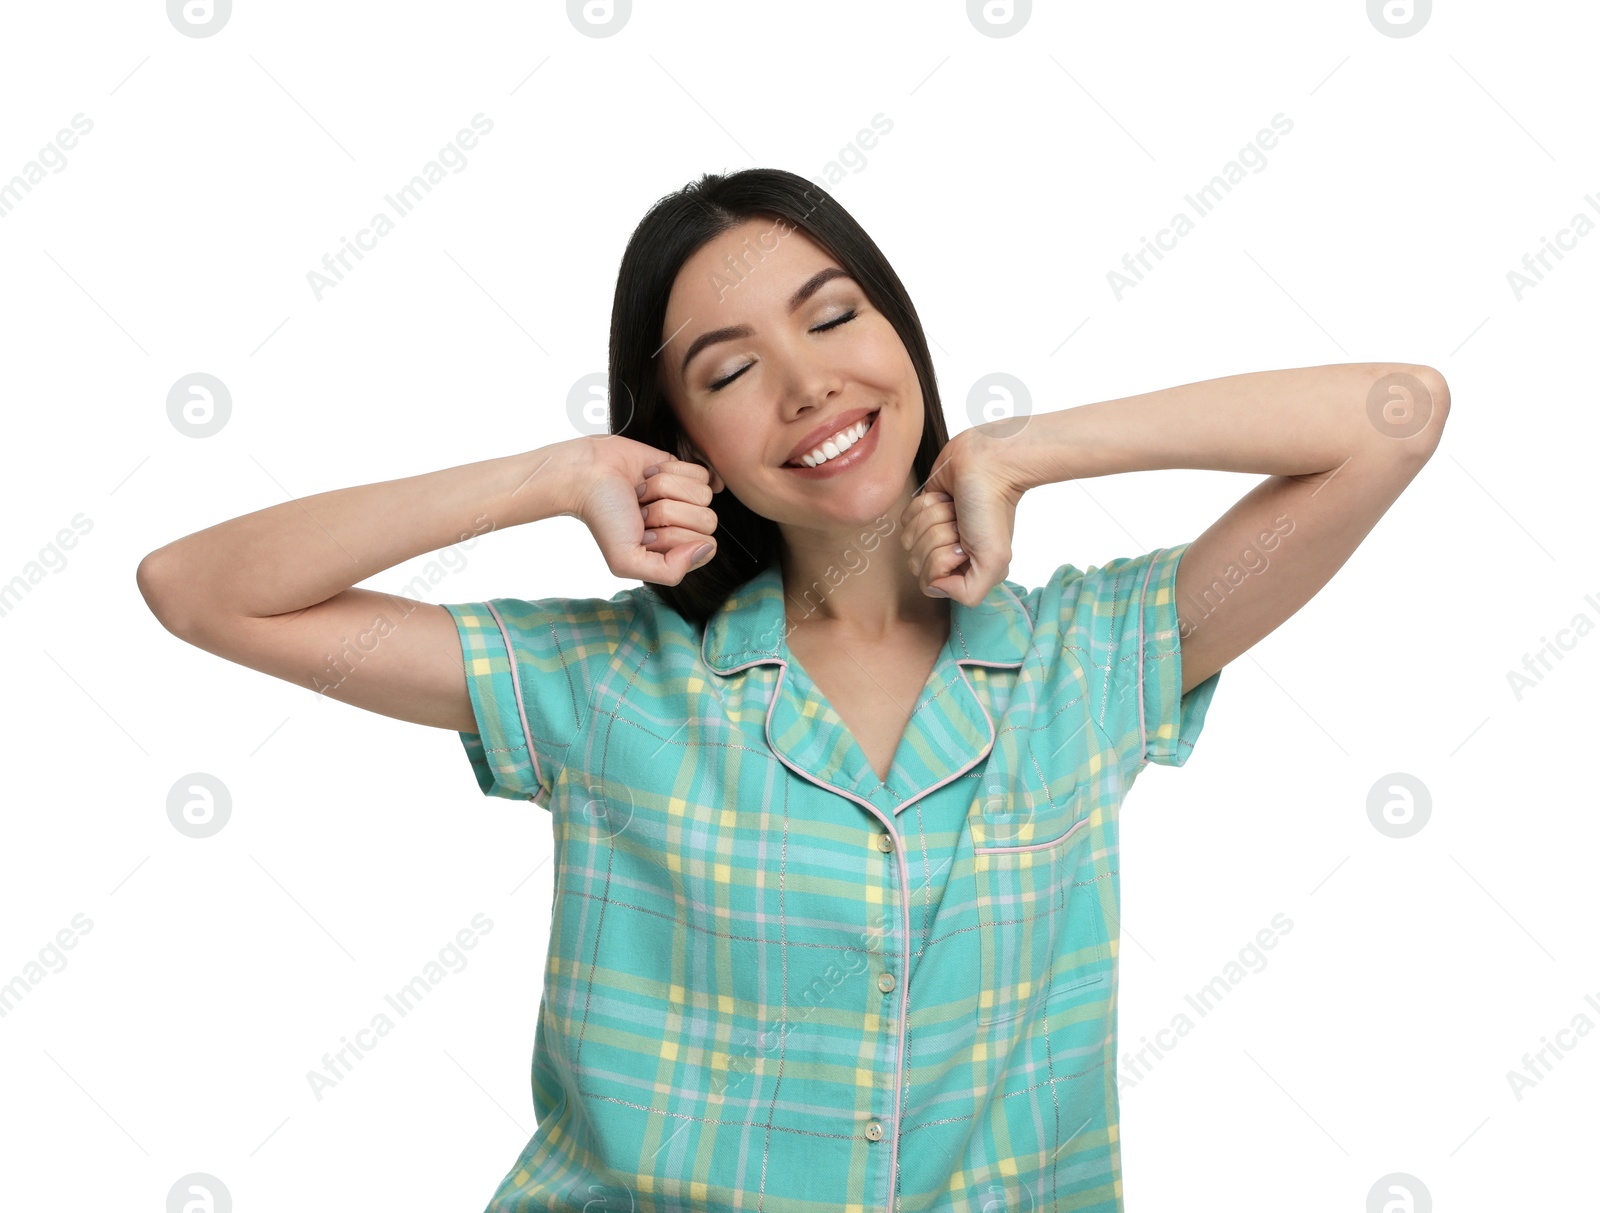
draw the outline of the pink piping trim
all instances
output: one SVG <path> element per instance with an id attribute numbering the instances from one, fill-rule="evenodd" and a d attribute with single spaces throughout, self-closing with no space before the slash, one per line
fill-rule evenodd
<path id="1" fill-rule="evenodd" d="M 1041 850 L 1055 847 L 1074 837 L 1089 822 L 1089 818 L 1085 817 L 1076 822 L 1066 833 L 1055 839 L 1035 844 L 1011 847 L 974 847 L 974 854 L 1015 853 Z"/>
<path id="2" fill-rule="evenodd" d="M 911 938 L 909 876 L 906 868 L 903 840 L 895 831 L 892 819 L 886 818 L 878 808 L 853 793 L 819 779 L 791 764 L 772 742 L 770 730 L 771 717 L 781 694 L 782 682 L 788 671 L 788 662 L 774 653 L 724 669 L 712 665 L 706 660 L 705 645 L 710 631 L 702 633 L 701 663 L 722 676 L 770 661 L 780 665 L 780 674 L 771 694 L 764 722 L 764 733 L 769 749 L 788 768 L 809 781 L 859 804 L 883 824 L 894 842 L 902 904 L 904 947 L 902 954 L 901 994 L 897 1041 L 894 1129 L 889 1170 L 889 1193 L 887 1213 L 894 1213 L 897 1188 L 898 1145 L 902 1128 L 902 1102 L 906 1017 L 909 994 L 909 969 Z M 898 806 L 896 813 L 958 778 L 982 760 L 992 749 L 996 736 L 993 720 L 966 674 L 966 665 L 974 664 L 992 668 L 1017 668 L 1023 661 L 997 662 L 968 657 L 954 659 L 969 692 L 984 714 L 990 737 L 976 758 L 948 777 Z M 1001 583 L 1007 594 L 1031 623 L 1032 619 L 1015 595 Z"/>
<path id="3" fill-rule="evenodd" d="M 788 673 L 788 662 L 781 658 L 770 657 L 733 667 L 718 673 L 732 673 L 771 660 L 780 665 L 780 675 L 771 695 L 764 723 L 764 731 L 769 749 L 788 768 L 809 781 L 859 804 L 881 822 L 895 842 L 897 873 L 902 901 L 903 950 L 901 956 L 901 995 L 898 1022 L 895 1092 L 894 1133 L 891 1149 L 888 1212 L 893 1213 L 896 1198 L 898 1147 L 902 1126 L 902 1103 L 906 1018 L 909 993 L 909 969 L 911 940 L 909 876 L 906 868 L 903 839 L 895 832 L 892 818 L 886 818 L 877 807 L 851 792 L 828 783 L 793 765 L 773 743 L 770 731 L 771 716 L 781 695 L 782 680 Z M 993 722 L 966 676 L 964 665 L 958 659 L 957 666 L 984 714 L 991 736 L 978 757 L 949 777 L 899 806 L 903 809 L 962 775 L 991 750 L 995 739 Z"/>
<path id="4" fill-rule="evenodd" d="M 909 992 L 909 971 L 911 932 L 909 917 L 910 893 L 903 843 L 894 830 L 893 820 L 885 817 L 877 807 L 850 792 L 820 780 L 790 763 L 772 742 L 770 731 L 771 716 L 781 696 L 782 679 L 787 675 L 788 662 L 779 658 L 780 675 L 771 695 L 764 723 L 764 731 L 769 749 L 787 767 L 806 779 L 858 803 L 882 823 L 894 841 L 902 905 L 903 950 L 901 957 L 901 995 L 898 1019 L 893 1136 L 889 1166 L 889 1195 L 887 1210 L 892 1213 L 895 1204 L 898 1146 L 902 1124 L 901 1109 L 907 1003 Z"/>
<path id="5" fill-rule="evenodd" d="M 536 752 L 533 746 L 520 685 L 515 656 L 507 630 L 501 617 L 490 602 L 484 602 L 486 607 L 498 626 L 505 646 L 512 685 L 525 741 L 525 747 L 529 755 L 537 785 L 542 789 L 543 779 Z"/>
<path id="6" fill-rule="evenodd" d="M 1148 583 L 1159 558 L 1148 565 L 1144 584 L 1141 588 L 1139 611 L 1138 640 L 1138 709 L 1140 732 L 1140 763 L 1148 763 L 1144 699 L 1144 674 L 1145 670 L 1144 627 Z"/>

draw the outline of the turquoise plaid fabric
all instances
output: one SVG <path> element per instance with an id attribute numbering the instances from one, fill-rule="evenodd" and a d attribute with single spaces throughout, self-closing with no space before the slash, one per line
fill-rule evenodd
<path id="1" fill-rule="evenodd" d="M 532 800 L 551 811 L 555 860 L 553 918 L 531 1075 L 537 1130 L 494 1194 L 489 1210 L 763 1210 L 767 1213 L 953 1210 L 1122 1210 L 1116 1032 L 1119 806 L 1147 763 L 1183 766 L 1200 731 L 1221 672 L 1182 696 L 1175 584 L 1183 544 L 1081 571 L 1063 564 L 1040 589 L 1003 582 L 976 609 L 951 601 L 952 631 L 922 692 L 885 784 L 789 649 L 779 568 L 758 573 L 698 630 L 642 585 L 605 599 L 496 600 L 447 606 L 458 624 L 478 734 L 459 734 L 485 795 Z"/>

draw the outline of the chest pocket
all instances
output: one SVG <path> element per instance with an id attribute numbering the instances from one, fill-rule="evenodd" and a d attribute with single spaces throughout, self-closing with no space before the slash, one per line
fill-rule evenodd
<path id="1" fill-rule="evenodd" d="M 1089 818 L 1090 789 L 1082 786 L 1061 801 L 1047 801 L 1026 814 L 1006 816 L 975 807 L 968 820 L 973 843 L 980 977 L 977 1017 L 979 1025 L 1001 1024 L 1033 1011 L 1043 1003 L 1109 979 L 1111 964 L 1106 917 L 1102 903 L 1104 874 L 1096 871 L 1097 838 L 1102 832 Z"/>

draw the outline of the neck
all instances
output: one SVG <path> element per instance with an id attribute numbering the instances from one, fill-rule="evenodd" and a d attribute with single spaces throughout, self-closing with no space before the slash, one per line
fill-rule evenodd
<path id="1" fill-rule="evenodd" d="M 950 600 L 925 595 L 900 543 L 899 516 L 909 501 L 909 494 L 882 518 L 835 531 L 783 526 L 784 546 L 779 559 L 784 586 L 786 616 L 791 629 L 823 630 L 869 642 L 881 641 L 910 627 L 948 628 Z"/>

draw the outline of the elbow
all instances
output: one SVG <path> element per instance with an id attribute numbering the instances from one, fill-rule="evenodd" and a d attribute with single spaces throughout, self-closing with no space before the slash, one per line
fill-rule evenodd
<path id="1" fill-rule="evenodd" d="M 1450 407 L 1450 389 L 1445 377 L 1437 368 L 1424 364 L 1399 364 L 1391 367 L 1384 381 L 1388 394 L 1386 399 L 1369 402 L 1369 414 L 1377 429 L 1393 440 L 1396 451 L 1406 459 L 1419 465 L 1430 459 L 1440 442 Z"/>
<path id="2" fill-rule="evenodd" d="M 179 614 L 179 598 L 175 590 L 170 572 L 171 555 L 166 547 L 148 553 L 140 562 L 136 570 L 136 582 L 140 593 L 150 611 L 166 630 L 181 638 L 184 634 L 184 627 Z"/>
<path id="3" fill-rule="evenodd" d="M 1421 382 L 1429 395 L 1434 415 L 1429 427 L 1436 432 L 1441 432 L 1450 407 L 1450 388 L 1442 372 L 1429 365 L 1418 365 L 1413 372 Z"/>

